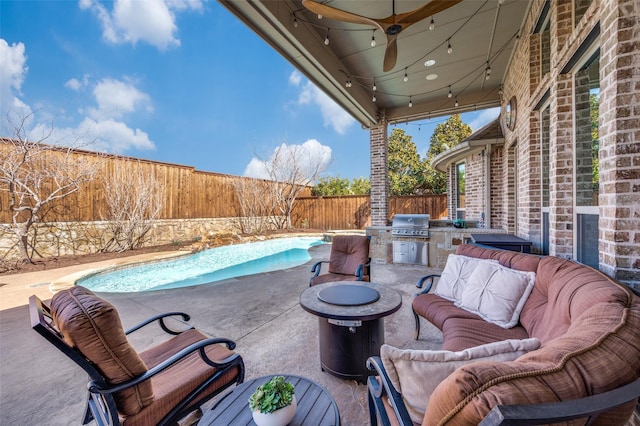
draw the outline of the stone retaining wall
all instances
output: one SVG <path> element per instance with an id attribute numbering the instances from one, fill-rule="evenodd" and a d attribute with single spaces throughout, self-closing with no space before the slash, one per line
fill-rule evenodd
<path id="1" fill-rule="evenodd" d="M 94 221 L 90 222 L 62 222 L 34 225 L 38 240 L 35 248 L 37 253 L 33 259 L 69 255 L 74 255 L 94 253 L 101 250 L 110 237 L 108 222 L 104 221 Z M 215 232 L 226 231 L 240 233 L 240 219 L 235 217 L 225 218 L 183 219 L 159 220 L 153 221 L 151 229 L 146 236 L 143 246 L 154 246 L 197 241 L 202 238 Z M 0 235 L 0 261 L 11 261 L 20 259 L 20 254 L 16 242 L 15 236 L 7 230 L 1 230 Z M 258 220 L 262 222 L 262 229 L 271 229 L 266 218 L 252 218 L 244 220 L 250 221 L 254 226 Z"/>

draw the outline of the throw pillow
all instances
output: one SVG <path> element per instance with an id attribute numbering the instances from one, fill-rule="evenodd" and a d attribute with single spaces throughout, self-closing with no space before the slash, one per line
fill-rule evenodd
<path id="1" fill-rule="evenodd" d="M 401 393 L 410 416 L 414 423 L 422 424 L 425 411 L 432 393 L 441 382 L 458 368 L 471 362 L 486 361 L 504 362 L 514 360 L 528 352 L 538 349 L 540 345 L 540 340 L 534 338 L 520 340 L 514 339 L 495 342 L 456 352 L 441 350 L 422 350 L 400 349 L 386 344 L 382 345 L 380 353 L 384 367 L 394 387 Z"/>
<path id="2" fill-rule="evenodd" d="M 460 299 L 469 279 L 476 267 L 480 263 L 486 263 L 499 264 L 498 260 L 474 258 L 462 255 L 450 254 L 447 259 L 447 261 L 435 288 L 434 294 L 446 299 L 454 302 Z"/>
<path id="3" fill-rule="evenodd" d="M 484 263 L 478 265 L 471 276 L 459 301 L 454 304 L 459 307 L 478 315 L 486 321 L 493 323 L 503 328 L 511 328 L 518 323 L 520 314 L 534 286 L 536 277 L 535 272 L 520 271 L 505 267 L 499 264 L 492 264 Z"/>

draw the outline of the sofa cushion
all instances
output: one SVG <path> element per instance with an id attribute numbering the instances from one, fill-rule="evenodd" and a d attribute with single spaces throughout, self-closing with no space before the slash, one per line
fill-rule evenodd
<path id="1" fill-rule="evenodd" d="M 483 262 L 478 264 L 471 275 L 467 284 L 456 306 L 477 314 L 485 320 L 504 328 L 511 328 L 518 323 L 521 311 L 534 286 L 536 276 L 535 272 L 520 271 L 504 267 L 500 264 Z"/>
<path id="2" fill-rule="evenodd" d="M 67 290 L 60 291 L 53 296 L 50 307 L 54 322 L 62 334 L 66 342 L 78 350 L 95 365 L 97 369 L 111 385 L 122 383 L 146 372 L 147 367 L 127 340 L 118 314 L 114 306 L 105 300 L 100 298 L 84 287 L 74 286 Z M 154 397 L 150 380 L 113 395 L 119 412 L 125 415 L 132 415 L 151 403 Z"/>
<path id="3" fill-rule="evenodd" d="M 508 340 L 491 343 L 457 352 L 452 352 L 444 350 L 423 350 L 399 349 L 386 344 L 382 345 L 380 352 L 383 364 L 393 385 L 402 395 L 412 420 L 417 423 L 422 421 L 431 394 L 438 384 L 458 368 L 471 362 L 490 361 L 508 361 L 513 360 L 528 352 L 536 349 L 540 346 L 540 342 L 534 338 L 522 340 Z"/>
<path id="4" fill-rule="evenodd" d="M 462 255 L 450 254 L 447 259 L 447 261 L 435 288 L 434 293 L 439 296 L 451 301 L 459 301 L 473 272 L 478 264 L 488 262 L 498 264 L 497 260 L 474 258 Z"/>
<path id="5" fill-rule="evenodd" d="M 504 250 L 483 248 L 472 244 L 460 244 L 456 250 L 456 254 L 483 259 L 491 259 L 496 260 L 502 265 L 509 268 L 524 271 L 529 271 L 536 272 L 540 261 L 544 257 L 538 255 L 522 253 Z"/>

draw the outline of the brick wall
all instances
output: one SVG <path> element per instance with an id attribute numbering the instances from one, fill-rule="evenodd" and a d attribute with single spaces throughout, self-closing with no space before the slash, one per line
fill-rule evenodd
<path id="1" fill-rule="evenodd" d="M 583 171 L 592 167 L 590 152 L 591 139 L 588 130 L 588 83 L 577 71 L 577 65 L 595 52 L 594 47 L 600 46 L 599 72 L 600 88 L 599 158 L 600 176 L 598 206 L 599 218 L 599 268 L 609 275 L 632 284 L 640 282 L 640 113 L 639 103 L 640 83 L 640 57 L 637 47 L 640 43 L 640 3 L 636 0 L 551 0 L 549 12 L 550 21 L 549 44 L 544 33 L 534 33 L 545 0 L 534 0 L 521 32 L 503 87 L 505 103 L 514 96 L 517 100 L 516 127 L 512 130 L 505 128 L 505 144 L 503 152 L 494 149 L 491 160 L 491 174 L 492 226 L 501 228 L 533 241 L 535 250 L 542 242 L 542 187 L 540 106 L 548 101 L 550 115 L 549 132 L 549 213 L 550 219 L 549 244 L 550 254 L 573 258 L 576 252 L 576 206 L 595 204 L 589 173 Z M 549 48 L 550 70 L 545 74 L 541 59 L 548 44 Z M 599 40 L 594 37 L 599 27 Z"/>
<path id="2" fill-rule="evenodd" d="M 370 159 L 371 207 L 371 222 L 373 226 L 386 226 L 389 218 L 389 209 L 388 198 L 389 194 L 388 171 L 388 148 L 387 123 L 383 120 L 381 124 L 370 128 Z"/>
<path id="3" fill-rule="evenodd" d="M 599 2 L 601 37 L 600 82 L 601 87 L 600 120 L 600 194 L 599 198 L 600 224 L 600 270 L 623 281 L 640 283 L 640 107 L 640 75 L 637 71 L 640 67 L 640 4 L 637 0 L 603 1 Z"/>

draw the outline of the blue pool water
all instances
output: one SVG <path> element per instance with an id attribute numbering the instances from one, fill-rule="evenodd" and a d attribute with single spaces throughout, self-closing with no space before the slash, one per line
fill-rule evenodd
<path id="1" fill-rule="evenodd" d="M 116 270 L 101 272 L 81 279 L 76 283 L 97 292 L 134 292 L 176 288 L 204 284 L 235 277 L 279 270 L 301 265 L 311 259 L 308 248 L 324 243 L 320 238 L 308 237 L 297 238 L 280 238 L 257 242 L 219 247 L 176 259 L 128 267 Z"/>

